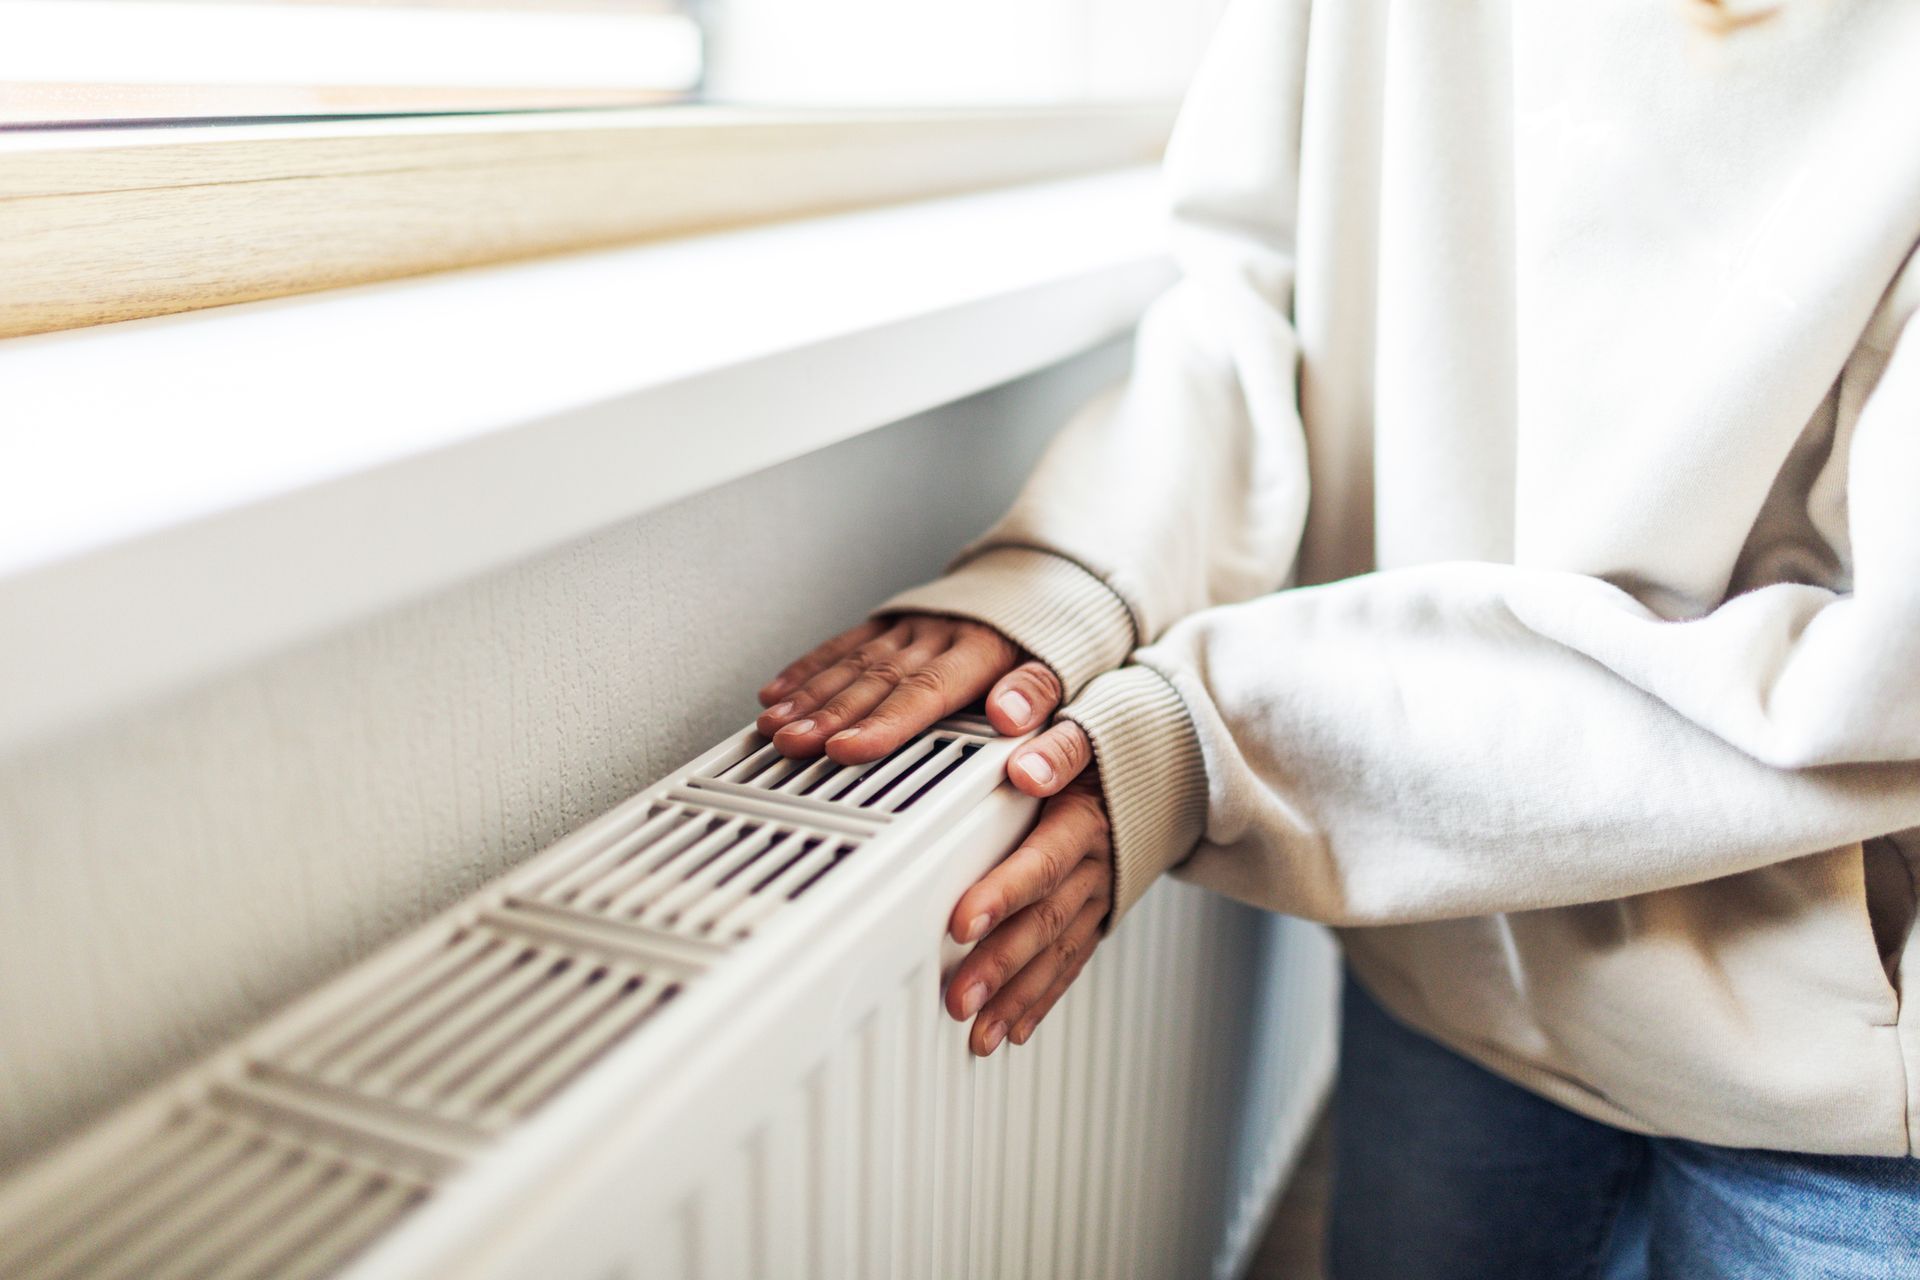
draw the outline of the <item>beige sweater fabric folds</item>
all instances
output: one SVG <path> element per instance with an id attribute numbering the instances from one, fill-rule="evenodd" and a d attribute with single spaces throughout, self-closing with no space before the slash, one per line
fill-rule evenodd
<path id="1" fill-rule="evenodd" d="M 1896 0 L 1787 4 L 1771 20 L 1712 35 L 1690 25 L 1675 0 L 1529 4 L 1247 1 L 1232 9 L 1184 112 L 1167 164 L 1183 279 L 1143 321 L 1131 381 L 1068 423 L 1008 516 L 939 580 L 888 603 L 989 621 L 1057 669 L 1096 748 L 1115 828 L 1118 918 L 1163 869 L 1264 907 L 1337 925 L 1356 973 L 1396 1015 L 1490 1068 L 1586 1115 L 1625 1127 L 1723 1144 L 1880 1155 L 1913 1153 L 1920 1128 L 1920 1020 L 1898 986 L 1915 969 L 1914 864 L 1920 857 L 1920 273 L 1920 6 Z"/>

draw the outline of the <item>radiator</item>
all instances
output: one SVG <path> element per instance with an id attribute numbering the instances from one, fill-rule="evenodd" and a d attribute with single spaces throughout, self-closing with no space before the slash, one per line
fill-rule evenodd
<path id="1" fill-rule="evenodd" d="M 578 1278 L 1229 1277 L 1238 1274 L 1327 1085 L 1332 1069 L 1335 954 L 1324 933 L 1166 880 L 1123 922 L 1029 1044 L 976 1061 L 937 998 L 961 952 L 943 932 L 957 894 L 1017 843 L 1034 805 L 1000 781 L 1011 742 L 965 716 L 944 723 L 871 767 L 785 761 L 751 731 L 736 736 L 24 1171 L 0 1190 L 0 1275 L 28 1280 L 80 1277 Z"/>

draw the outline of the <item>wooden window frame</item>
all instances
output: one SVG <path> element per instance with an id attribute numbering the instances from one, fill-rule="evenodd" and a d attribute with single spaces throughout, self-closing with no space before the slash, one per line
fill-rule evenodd
<path id="1" fill-rule="evenodd" d="M 774 112 L 706 106 L 291 124 L 27 132 L 0 135 L 0 337 L 31 334 L 385 280 L 431 272 L 1119 168 L 1152 160 L 1164 146 L 1173 113 L 1168 103 L 996 109 Z"/>

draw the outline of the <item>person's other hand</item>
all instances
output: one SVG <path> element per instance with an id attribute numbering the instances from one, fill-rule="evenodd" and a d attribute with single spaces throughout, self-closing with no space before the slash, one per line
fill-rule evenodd
<path id="1" fill-rule="evenodd" d="M 1006 1038 L 1023 1045 L 1081 971 L 1096 945 L 1112 899 L 1113 875 L 1108 814 L 1087 736 L 1077 723 L 1061 722 L 1018 750 L 1008 763 L 1008 777 L 1022 792 L 1044 798 L 1039 820 L 1021 845 L 960 898 L 948 926 L 957 943 L 980 942 L 958 967 L 945 995 L 948 1012 L 957 1020 L 975 1019 L 968 1042 L 975 1055 L 989 1056 Z"/>
<path id="2" fill-rule="evenodd" d="M 938 615 L 907 614 L 863 623 L 830 640 L 793 663 L 758 692 L 765 710 L 756 725 L 788 757 L 813 757 L 823 751 L 838 764 L 861 764 L 884 757 L 936 722 L 975 703 L 986 693 L 987 716 L 999 733 L 1017 737 L 1044 723 L 1057 707 L 1063 689 L 1048 666 L 1025 656 L 1008 638 L 984 624 Z"/>

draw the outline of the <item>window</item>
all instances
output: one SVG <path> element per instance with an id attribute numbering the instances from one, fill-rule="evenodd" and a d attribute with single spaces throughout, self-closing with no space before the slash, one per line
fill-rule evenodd
<path id="1" fill-rule="evenodd" d="M 148 316 L 487 263 L 1146 163 L 1156 156 L 1222 0 L 0 0 L 0 337 Z"/>
<path id="2" fill-rule="evenodd" d="M 703 68 L 701 31 L 687 4 L 669 0 L 0 0 L 0 122 L 9 125 L 96 125 L 165 120 L 328 118 L 359 115 L 626 106 L 688 100 L 699 87 Z"/>
<path id="3" fill-rule="evenodd" d="M 1180 96 L 1225 0 L 719 0 L 712 8 L 707 94 L 721 101 L 820 106 L 1055 105 L 1078 102 L 1169 101 Z"/>
<path id="4" fill-rule="evenodd" d="M 1221 4 L 1214 0 L 0 0 L 0 123 L 12 127 L 603 107 L 709 102 L 789 107 L 1051 105 L 1074 102 L 1163 100 L 1178 95 Z"/>

